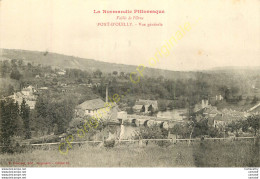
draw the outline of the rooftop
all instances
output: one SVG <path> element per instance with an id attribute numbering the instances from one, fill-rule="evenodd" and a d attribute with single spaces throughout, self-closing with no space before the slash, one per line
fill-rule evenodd
<path id="1" fill-rule="evenodd" d="M 155 100 L 147 100 L 139 99 L 138 102 L 137 100 L 135 104 L 138 105 L 153 105 L 157 106 L 157 101 Z"/>
<path id="2" fill-rule="evenodd" d="M 105 107 L 105 102 L 102 100 L 98 98 L 98 99 L 89 100 L 82 103 L 75 108 L 79 108 L 83 109 L 87 110 L 85 109 L 91 110 L 103 108 Z"/>

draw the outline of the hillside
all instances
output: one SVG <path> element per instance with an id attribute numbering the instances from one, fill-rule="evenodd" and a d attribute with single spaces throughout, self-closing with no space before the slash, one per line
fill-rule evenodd
<path id="1" fill-rule="evenodd" d="M 64 55 L 55 53 L 45 52 L 32 51 L 7 49 L 2 49 L 2 53 L 1 60 L 8 59 L 23 59 L 24 61 L 36 64 L 48 65 L 53 67 L 57 67 L 65 69 L 68 68 L 72 68 L 84 70 L 91 71 L 98 69 L 105 73 L 111 73 L 114 71 L 129 73 L 134 72 L 137 66 L 120 64 L 110 63 L 104 62 L 91 59 L 87 59 Z M 195 72 L 182 72 L 165 70 L 149 68 L 145 68 L 144 75 L 154 77 L 163 76 L 169 79 L 194 78 Z"/>

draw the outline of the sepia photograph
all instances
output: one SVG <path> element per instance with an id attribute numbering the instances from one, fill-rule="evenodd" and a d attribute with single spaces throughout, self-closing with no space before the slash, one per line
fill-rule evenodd
<path id="1" fill-rule="evenodd" d="M 60 168 L 179 168 L 259 168 L 260 164 L 260 39 L 260 0 L 254 0 L 95 0 L 0 0 L 0 167 L 37 168 L 55 167 Z M 250 175 L 252 179 L 258 179 L 258 169 L 256 174 Z"/>

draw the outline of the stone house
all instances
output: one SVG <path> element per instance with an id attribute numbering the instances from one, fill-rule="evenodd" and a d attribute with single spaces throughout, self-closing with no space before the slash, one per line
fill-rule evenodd
<path id="1" fill-rule="evenodd" d="M 151 111 L 151 107 L 154 111 L 157 111 L 158 109 L 158 104 L 156 100 L 146 100 L 140 99 L 136 101 L 134 106 L 133 107 L 134 112 L 138 113 L 139 112 L 149 113 Z"/>

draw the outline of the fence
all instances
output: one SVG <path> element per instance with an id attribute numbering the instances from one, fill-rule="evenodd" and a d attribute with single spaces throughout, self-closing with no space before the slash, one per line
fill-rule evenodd
<path id="1" fill-rule="evenodd" d="M 161 141 L 178 142 L 188 142 L 197 141 L 201 141 L 201 139 L 200 138 L 197 138 L 193 139 L 146 139 L 126 140 L 116 140 L 114 141 L 118 143 L 125 142 L 141 142 L 150 141 Z M 232 138 L 205 138 L 202 140 L 216 141 L 227 140 L 232 141 L 248 139 L 255 139 L 258 137 L 234 137 Z M 56 145 L 60 145 L 60 142 L 56 142 L 58 143 L 50 143 L 32 144 L 26 144 L 24 145 L 31 146 L 47 146 Z M 70 144 L 78 144 L 95 143 L 102 143 L 105 141 L 80 141 L 78 142 L 70 142 Z"/>

